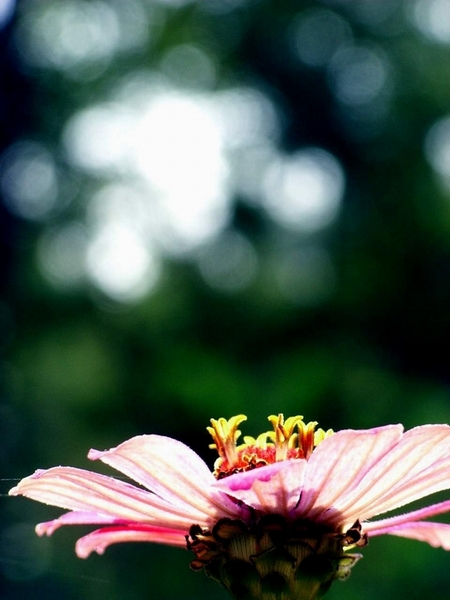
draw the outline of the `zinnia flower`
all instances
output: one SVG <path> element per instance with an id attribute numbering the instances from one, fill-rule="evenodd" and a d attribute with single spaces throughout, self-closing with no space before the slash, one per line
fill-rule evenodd
<path id="1" fill-rule="evenodd" d="M 312 600 L 323 595 L 334 580 L 344 578 L 360 555 L 346 553 L 349 549 L 365 545 L 369 537 L 388 534 L 424 541 L 435 547 L 450 549 L 450 525 L 423 520 L 450 511 L 450 500 L 398 516 L 372 521 L 374 517 L 450 487 L 450 427 L 446 425 L 424 425 L 405 432 L 400 424 L 365 430 L 345 430 L 337 432 L 316 430 L 316 422 L 305 424 L 301 416 L 284 419 L 282 414 L 269 417 L 274 430 L 256 438 L 244 437 L 244 444 L 236 445 L 244 415 L 211 421 L 210 432 L 219 455 L 213 473 L 198 455 L 181 442 L 160 435 L 144 435 L 135 437 L 108 451 L 90 450 L 88 458 L 106 463 L 132 479 L 142 487 L 82 469 L 59 467 L 38 471 L 21 482 L 9 492 L 70 510 L 57 519 L 37 525 L 37 533 L 50 535 L 60 526 L 68 524 L 94 524 L 102 527 L 78 540 L 76 550 L 78 556 L 84 558 L 94 551 L 101 554 L 109 544 L 128 541 L 147 541 L 189 548 L 195 555 L 191 565 L 194 569 L 203 569 L 228 589 L 235 598 L 274 600 Z"/>

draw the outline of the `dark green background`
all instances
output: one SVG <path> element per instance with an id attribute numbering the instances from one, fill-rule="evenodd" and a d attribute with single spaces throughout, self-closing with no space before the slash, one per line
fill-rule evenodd
<path id="1" fill-rule="evenodd" d="M 153 432 L 172 436 L 190 445 L 212 465 L 214 458 L 205 428 L 210 418 L 245 413 L 250 417 L 243 430 L 250 436 L 268 429 L 268 414 L 302 415 L 326 428 L 361 428 L 400 422 L 406 426 L 449 421 L 450 247 L 450 193 L 426 160 L 424 146 L 429 129 L 450 111 L 450 38 L 441 41 L 420 31 L 420 2 L 393 0 L 343 0 L 307 2 L 289 0 L 201 1 L 170 6 L 148 0 L 137 3 L 146 11 L 158 10 L 161 26 L 152 43 L 118 55 L 97 76 L 79 75 L 25 61 L 19 49 L 25 23 L 33 23 L 33 10 L 52 5 L 50 0 L 19 2 L 18 11 L 0 33 L 0 143 L 5 151 L 17 140 L 37 140 L 50 150 L 65 181 L 75 182 L 79 193 L 68 207 L 62 191 L 59 209 L 40 221 L 21 218 L 4 206 L 1 210 L 1 260 L 0 343 L 4 351 L 0 369 L 0 461 L 2 478 L 19 478 L 39 469 L 63 463 L 88 468 L 88 448 L 108 448 L 134 435 Z M 60 146 L 61 133 L 68 118 L 78 109 L 105 100 L 114 82 L 134 71 L 157 71 L 164 53 L 181 42 L 198 46 L 216 64 L 215 90 L 244 85 L 261 91 L 274 103 L 281 126 L 277 149 L 288 154 L 315 145 L 335 155 L 345 172 L 346 188 L 338 218 L 329 227 L 307 234 L 278 225 L 244 195 L 234 198 L 231 224 L 252 243 L 259 260 L 258 272 L 248 287 L 231 293 L 212 288 L 203 279 L 192 256 L 165 257 L 162 277 L 154 292 L 134 303 L 115 302 L 87 283 L 65 290 L 52 286 L 40 271 L 36 247 L 45 230 L 82 217 L 87 195 L 103 183 L 67 164 Z M 61 530 L 48 540 L 34 537 L 33 524 L 60 512 L 22 499 L 3 498 L 1 509 L 0 554 L 1 599 L 117 600 L 227 598 L 219 586 L 188 569 L 190 556 L 181 550 L 147 545 L 121 545 L 83 561 L 76 558 L 72 547 L 82 528 Z M 450 555 L 417 542 L 391 538 L 372 539 L 349 581 L 335 584 L 328 598 L 354 600 L 448 598 Z M 348 25 L 353 46 L 368 49 L 388 64 L 381 117 L 378 104 L 348 105 L 336 96 L 330 61 L 314 67 L 301 60 L 292 42 L 296 23 L 320 10 L 330 11 Z M 275 269 L 286 253 L 298 257 L 311 246 L 328 252 L 334 272 L 330 293 L 307 300 L 289 298 L 276 289 Z M 321 47 L 321 30 L 311 33 Z M 3 494 L 14 483 L 2 481 Z"/>

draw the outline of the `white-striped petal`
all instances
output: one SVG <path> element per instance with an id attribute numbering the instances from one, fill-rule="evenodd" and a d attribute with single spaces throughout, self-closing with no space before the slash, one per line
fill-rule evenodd
<path id="1" fill-rule="evenodd" d="M 377 465 L 401 439 L 403 429 L 401 425 L 392 425 L 374 429 L 358 431 L 354 430 L 344 430 L 336 433 L 319 444 L 308 461 L 302 496 L 297 512 L 299 516 L 304 516 L 315 520 L 320 518 L 329 522 L 339 522 L 343 521 L 341 505 L 344 499 L 350 497 L 355 503 L 363 493 L 358 489 L 367 473 Z"/>
<path id="2" fill-rule="evenodd" d="M 362 477 L 343 494 L 339 498 L 333 505 L 334 509 L 344 515 L 346 523 L 350 523 L 357 519 L 362 521 L 405 505 L 436 492 L 450 488 L 450 427 L 446 425 L 426 425 L 407 431 L 395 446 L 362 471 Z"/>
<path id="3" fill-rule="evenodd" d="M 85 470 L 68 467 L 56 467 L 43 471 L 38 471 L 33 475 L 24 479 L 14 488 L 10 491 L 10 495 L 21 495 L 47 504 L 74 511 L 95 512 L 112 518 L 143 522 L 152 522 L 164 525 L 178 527 L 187 527 L 194 522 L 207 523 L 207 515 L 192 506 L 188 510 L 172 505 L 155 495 L 124 482 L 102 475 Z"/>
<path id="4" fill-rule="evenodd" d="M 212 491 L 211 487 L 215 479 L 208 467 L 196 453 L 183 443 L 168 437 L 156 435 L 141 435 L 133 438 L 112 449 L 103 452 L 91 450 L 88 456 L 93 460 L 98 459 L 125 474 L 148 489 L 152 491 L 172 505 L 190 512 L 193 507 L 210 516 L 237 516 L 237 511 L 235 505 L 222 495 Z"/>

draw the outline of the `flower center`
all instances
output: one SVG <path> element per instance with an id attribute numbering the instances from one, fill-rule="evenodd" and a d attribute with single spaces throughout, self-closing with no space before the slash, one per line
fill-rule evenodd
<path id="1" fill-rule="evenodd" d="M 273 427 L 273 431 L 264 432 L 256 438 L 244 435 L 244 443 L 239 445 L 235 444 L 242 432 L 237 427 L 248 418 L 242 414 L 227 420 L 223 418 L 211 419 L 211 427 L 206 427 L 215 442 L 209 446 L 218 451 L 219 457 L 214 464 L 214 475 L 219 479 L 237 473 L 257 468 L 280 461 L 292 459 L 308 459 L 317 445 L 324 439 L 334 433 L 331 429 L 325 432 L 322 428 L 316 430 L 317 422 L 304 423 L 303 416 L 290 417 L 285 420 L 282 414 L 269 416 L 268 419 Z"/>

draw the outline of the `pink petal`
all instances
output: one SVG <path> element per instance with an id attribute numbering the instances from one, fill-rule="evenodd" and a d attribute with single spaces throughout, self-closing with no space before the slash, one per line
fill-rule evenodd
<path id="1" fill-rule="evenodd" d="M 257 510 L 287 515 L 295 508 L 299 500 L 307 463 L 304 459 L 279 462 L 252 470 L 232 475 L 217 481 L 214 486 L 231 496 L 243 502 L 247 505 Z"/>
<path id="2" fill-rule="evenodd" d="M 425 507 L 414 511 L 377 521 L 364 523 L 364 531 L 371 533 L 376 530 L 384 530 L 387 528 L 400 525 L 407 523 L 411 523 L 442 514 L 449 513 L 450 511 L 450 500 Z"/>
<path id="3" fill-rule="evenodd" d="M 126 542 L 151 542 L 186 548 L 186 543 L 185 534 L 177 530 L 147 526 L 137 527 L 133 526 L 125 527 L 118 527 L 102 528 L 87 535 L 79 539 L 76 544 L 76 552 L 79 558 L 87 558 L 94 551 L 99 554 L 103 554 L 106 548 L 112 544 Z"/>
<path id="4" fill-rule="evenodd" d="M 344 430 L 336 433 L 322 442 L 314 451 L 308 462 L 301 501 L 297 511 L 299 515 L 317 519 L 322 515 L 322 520 L 340 522 L 342 518 L 342 505 L 350 498 L 355 503 L 364 492 L 360 491 L 359 486 L 368 472 L 383 459 L 386 455 L 400 441 L 403 429 L 401 425 L 393 425 L 374 429 L 358 431 L 354 430 Z"/>
<path id="5" fill-rule="evenodd" d="M 62 515 L 58 518 L 47 522 L 39 523 L 36 527 L 36 533 L 40 536 L 46 535 L 49 536 L 53 534 L 55 530 L 64 525 L 111 524 L 127 523 L 124 520 L 118 519 L 108 516 L 101 515 L 97 513 L 93 512 L 72 511 Z"/>
<path id="6" fill-rule="evenodd" d="M 401 525 L 377 529 L 373 529 L 370 533 L 370 537 L 385 534 L 393 535 L 413 539 L 420 541 L 426 542 L 434 547 L 441 547 L 445 550 L 450 550 L 450 525 L 446 524 L 420 521 L 419 522 L 405 523 Z"/>
<path id="7" fill-rule="evenodd" d="M 238 511 L 234 503 L 211 490 L 211 484 L 215 482 L 215 478 L 205 463 L 196 453 L 183 443 L 168 437 L 156 435 L 141 435 L 133 438 L 110 450 L 102 452 L 94 450 L 89 451 L 88 457 L 94 460 L 98 459 L 127 475 L 171 504 L 181 509 L 191 512 L 193 507 L 212 517 L 223 516 L 237 516 Z"/>
<path id="8" fill-rule="evenodd" d="M 379 456 L 377 461 L 365 469 L 364 476 L 346 491 L 334 505 L 334 509 L 345 515 L 345 520 L 349 523 L 358 518 L 362 521 L 422 498 L 438 491 L 450 488 L 450 427 L 446 425 L 425 425 L 406 432 L 398 443 L 383 456 Z"/>
<path id="9" fill-rule="evenodd" d="M 165 526 L 188 527 L 194 522 L 206 525 L 206 516 L 200 511 L 191 507 L 183 509 L 173 506 L 162 500 L 155 495 L 124 482 L 102 475 L 85 470 L 68 467 L 55 467 L 45 471 L 38 471 L 33 475 L 24 479 L 14 488 L 9 491 L 10 495 L 21 495 L 48 504 L 71 510 L 85 512 L 94 512 L 104 516 L 133 521 L 146 521 Z"/>

